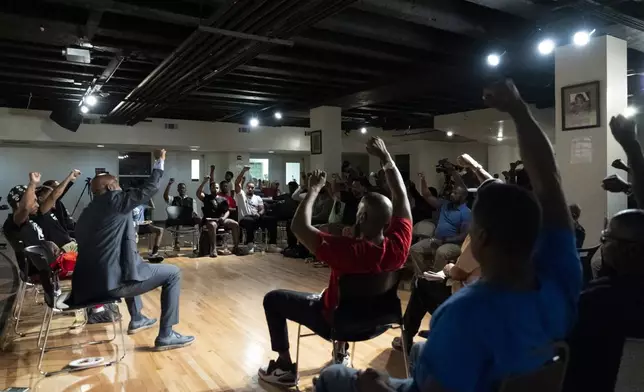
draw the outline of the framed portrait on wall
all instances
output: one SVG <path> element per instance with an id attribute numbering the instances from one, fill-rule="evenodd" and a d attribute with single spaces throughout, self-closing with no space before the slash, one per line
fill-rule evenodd
<path id="1" fill-rule="evenodd" d="M 566 131 L 598 127 L 600 123 L 600 81 L 595 81 L 586 83 L 562 87 L 561 92 L 562 131 Z"/>
<path id="2" fill-rule="evenodd" d="M 310 151 L 312 155 L 317 155 L 322 154 L 322 131 L 320 130 L 315 130 L 317 131 L 312 131 L 310 134 Z"/>

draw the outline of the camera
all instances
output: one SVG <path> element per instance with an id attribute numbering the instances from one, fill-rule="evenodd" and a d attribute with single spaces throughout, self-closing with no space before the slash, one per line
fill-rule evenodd
<path id="1" fill-rule="evenodd" d="M 454 168 L 454 170 L 459 171 L 459 172 L 463 170 L 463 168 L 455 164 L 450 163 L 448 159 L 449 158 L 444 158 L 440 160 L 439 159 L 438 163 L 435 168 L 436 168 L 436 173 L 450 174 L 449 173 L 450 169 L 449 168 L 450 166 Z"/>

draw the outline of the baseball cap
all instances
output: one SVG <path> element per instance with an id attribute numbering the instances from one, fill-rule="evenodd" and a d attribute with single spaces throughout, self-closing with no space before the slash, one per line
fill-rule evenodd
<path id="1" fill-rule="evenodd" d="M 23 196 L 26 192 L 27 188 L 25 185 L 17 185 L 10 189 L 7 199 L 9 203 L 12 207 L 15 207 L 19 203 Z"/>

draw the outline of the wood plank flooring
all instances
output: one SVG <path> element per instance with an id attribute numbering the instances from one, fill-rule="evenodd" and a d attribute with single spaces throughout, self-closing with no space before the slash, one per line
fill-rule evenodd
<path id="1" fill-rule="evenodd" d="M 165 391 L 197 392 L 216 391 L 275 391 L 279 389 L 258 381 L 257 369 L 276 356 L 271 350 L 262 303 L 264 294 L 272 289 L 282 288 L 319 293 L 327 285 L 329 269 L 316 269 L 300 260 L 288 259 L 280 255 L 258 254 L 244 257 L 229 256 L 210 259 L 171 258 L 164 261 L 179 266 L 183 275 L 180 308 L 180 324 L 175 327 L 180 333 L 196 335 L 197 341 L 191 347 L 165 352 L 150 352 L 157 332 L 156 328 L 126 337 L 127 357 L 118 365 L 43 378 L 37 370 L 38 354 L 35 335 L 15 340 L 4 352 L 0 352 L 0 389 L 12 386 L 30 387 L 32 391 L 62 392 Z M 399 334 L 398 329 L 371 341 L 357 344 L 354 366 L 358 368 L 373 367 L 387 370 L 393 376 L 403 377 L 402 355 L 390 348 L 391 339 Z M 318 337 L 302 338 L 300 354 L 301 390 L 311 390 L 312 379 L 331 357 L 331 345 Z M 82 349 L 47 352 L 45 367 L 48 371 L 58 369 L 77 358 L 99 355 L 109 358 L 113 353 L 113 347 L 103 345 Z M 87 327 L 79 333 L 65 331 L 52 334 L 55 338 L 49 342 L 57 345 L 104 337 L 106 331 L 112 333 L 108 323 Z M 160 289 L 144 295 L 145 314 L 151 317 L 158 317 L 160 310 L 159 301 Z M 33 297 L 28 297 L 29 311 L 38 316 L 32 326 L 37 327 L 42 317 L 42 307 L 34 304 Z M 294 359 L 297 324 L 289 323 L 289 330 L 292 355 Z M 56 316 L 54 327 L 71 325 L 74 317 Z M 126 308 L 122 305 L 124 329 L 129 321 Z M 409 293 L 401 291 L 400 296 L 406 302 Z M 116 341 L 120 347 L 120 337 Z"/>

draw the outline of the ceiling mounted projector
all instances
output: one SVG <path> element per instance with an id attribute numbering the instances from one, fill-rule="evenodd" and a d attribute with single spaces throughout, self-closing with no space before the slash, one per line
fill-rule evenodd
<path id="1" fill-rule="evenodd" d="M 88 64 L 91 62 L 90 51 L 86 49 L 71 48 L 67 48 L 63 50 L 63 55 L 65 55 L 67 60 L 68 61 L 81 63 Z"/>

